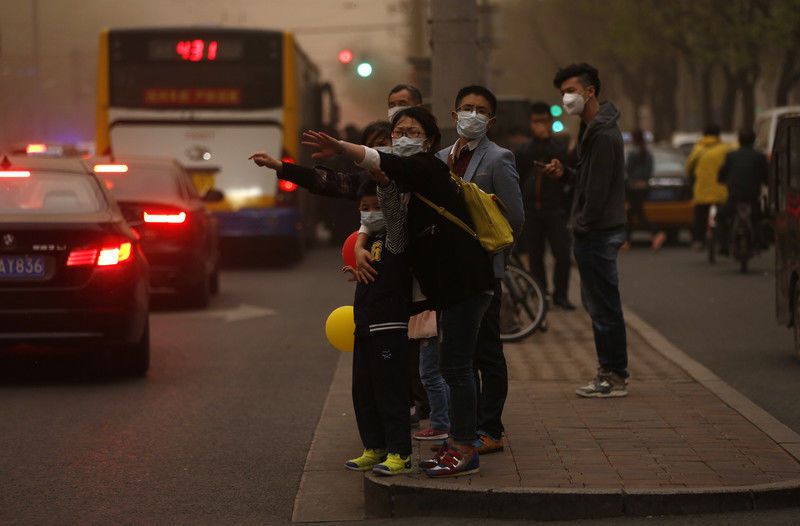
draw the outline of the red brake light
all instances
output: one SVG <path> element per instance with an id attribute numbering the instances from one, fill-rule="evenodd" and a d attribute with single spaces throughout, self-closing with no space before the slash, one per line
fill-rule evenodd
<path id="1" fill-rule="evenodd" d="M 187 214 L 183 211 L 178 213 L 155 213 L 144 211 L 144 219 L 145 223 L 160 223 L 181 224 L 185 222 L 187 218 Z"/>
<path id="2" fill-rule="evenodd" d="M 94 265 L 97 254 L 97 249 L 78 249 L 71 251 L 68 257 L 66 265 L 69 266 L 77 266 Z"/>
<path id="3" fill-rule="evenodd" d="M 97 164 L 93 166 L 94 173 L 128 173 L 128 166 L 124 164 Z"/>
<path id="4" fill-rule="evenodd" d="M 297 184 L 287 180 L 279 180 L 278 185 L 279 190 L 283 192 L 288 193 L 294 192 L 298 188 Z"/>
<path id="5" fill-rule="evenodd" d="M 33 144 L 28 144 L 26 147 L 26 154 L 41 153 L 45 153 L 47 150 L 47 145 L 39 143 L 35 143 Z"/>
<path id="6" fill-rule="evenodd" d="M 68 257 L 66 266 L 92 266 L 96 264 L 98 266 L 113 266 L 130 259 L 132 255 L 132 244 L 129 242 L 124 242 L 117 245 L 107 245 L 102 247 L 99 251 L 95 248 L 88 248 L 72 250 Z"/>
<path id="7" fill-rule="evenodd" d="M 288 155 L 284 155 L 281 159 L 281 162 L 285 163 L 294 164 L 296 163 L 295 159 L 292 157 Z"/>
<path id="8" fill-rule="evenodd" d="M 0 171 L 0 178 L 27 178 L 32 174 L 28 171 L 12 170 L 14 171 Z"/>

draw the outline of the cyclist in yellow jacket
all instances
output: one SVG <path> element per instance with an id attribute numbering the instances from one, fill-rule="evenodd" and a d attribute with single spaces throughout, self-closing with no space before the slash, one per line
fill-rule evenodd
<path id="1" fill-rule="evenodd" d="M 718 182 L 718 174 L 725 160 L 727 153 L 731 150 L 731 146 L 721 141 L 719 126 L 711 124 L 705 128 L 703 137 L 697 143 L 687 160 L 686 167 L 687 174 L 694 182 L 693 187 L 694 209 L 693 248 L 701 249 L 704 242 L 707 222 L 711 205 L 723 203 L 727 201 L 727 189 L 725 185 Z"/>

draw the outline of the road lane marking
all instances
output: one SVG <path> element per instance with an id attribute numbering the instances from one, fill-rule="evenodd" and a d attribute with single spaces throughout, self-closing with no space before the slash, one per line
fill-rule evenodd
<path id="1" fill-rule="evenodd" d="M 193 319 L 214 318 L 219 319 L 226 323 L 260 318 L 277 315 L 277 311 L 273 309 L 263 307 L 244 304 L 240 304 L 239 306 L 227 309 L 218 309 L 198 311 L 152 313 L 155 318 L 178 319 Z"/>

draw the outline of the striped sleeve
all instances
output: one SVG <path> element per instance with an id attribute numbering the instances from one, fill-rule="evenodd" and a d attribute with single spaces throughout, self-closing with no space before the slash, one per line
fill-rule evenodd
<path id="1" fill-rule="evenodd" d="M 408 212 L 406 194 L 400 194 L 395 181 L 391 181 L 387 187 L 378 187 L 378 195 L 386 222 L 387 234 L 387 247 L 392 254 L 399 254 L 405 252 L 407 245 L 407 225 L 406 221 Z"/>

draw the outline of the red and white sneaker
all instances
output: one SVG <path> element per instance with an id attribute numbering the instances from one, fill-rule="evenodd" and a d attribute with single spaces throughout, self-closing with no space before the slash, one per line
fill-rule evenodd
<path id="1" fill-rule="evenodd" d="M 418 465 L 421 469 L 426 470 L 434 468 L 438 465 L 440 460 L 446 453 L 449 447 L 448 443 L 444 442 L 438 449 L 434 456 L 430 458 L 425 460 L 421 460 Z"/>
<path id="2" fill-rule="evenodd" d="M 446 452 L 439 458 L 438 466 L 425 470 L 425 474 L 432 478 L 463 476 L 476 473 L 480 471 L 479 462 L 479 453 L 475 450 L 471 453 L 466 454 L 461 452 L 454 448 L 448 448 Z"/>
<path id="3" fill-rule="evenodd" d="M 432 440 L 446 440 L 449 436 L 449 432 L 432 428 L 426 428 L 426 429 L 413 433 L 413 438 L 417 440 L 425 441 Z"/>

